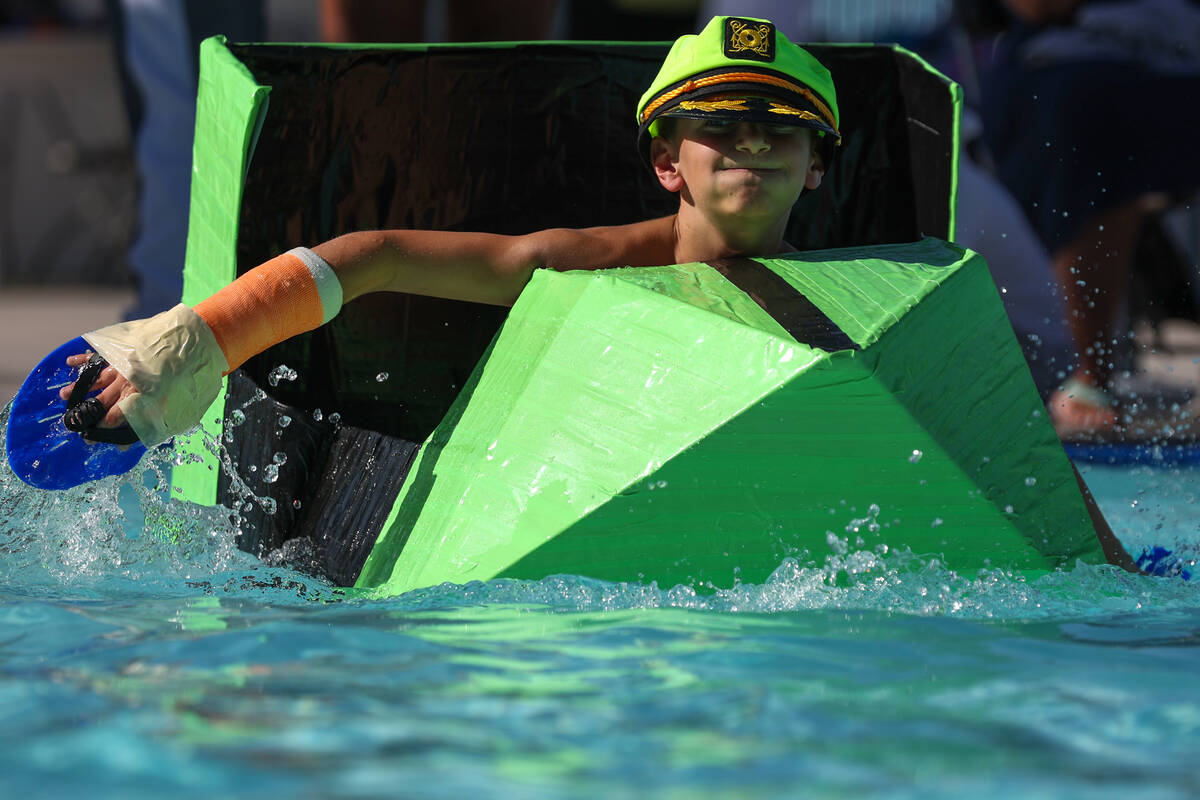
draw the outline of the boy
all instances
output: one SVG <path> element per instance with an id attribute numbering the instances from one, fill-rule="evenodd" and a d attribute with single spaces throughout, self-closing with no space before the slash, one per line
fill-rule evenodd
<path id="1" fill-rule="evenodd" d="M 191 310 L 181 305 L 156 317 L 115 326 L 86 335 L 89 342 L 109 363 L 92 386 L 103 390 L 73 424 L 93 434 L 128 422 L 140 440 L 150 446 L 192 427 L 218 393 L 220 377 L 271 345 L 329 321 L 344 302 L 373 291 L 395 291 L 511 306 L 535 268 L 582 269 L 686 263 L 738 256 L 768 256 L 795 250 L 782 239 L 790 210 L 802 191 L 818 189 L 834 146 L 840 139 L 836 98 L 831 75 L 815 58 L 780 35 L 768 21 L 717 16 L 698 35 L 679 38 L 638 107 L 639 148 L 663 187 L 680 195 L 679 211 L 672 216 L 626 225 L 575 230 L 549 229 L 521 236 L 412 230 L 368 231 L 346 234 L 310 249 L 299 248 L 259 266 Z M 88 359 L 80 354 L 67 361 L 76 367 Z"/>

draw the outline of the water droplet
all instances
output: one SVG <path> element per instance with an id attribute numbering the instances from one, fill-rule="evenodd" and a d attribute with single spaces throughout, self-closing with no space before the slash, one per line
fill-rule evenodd
<path id="1" fill-rule="evenodd" d="M 273 462 L 277 465 L 284 465 L 287 461 L 287 455 L 282 452 L 276 452 L 273 456 Z"/>
<path id="2" fill-rule="evenodd" d="M 297 499 L 292 502 L 292 507 L 296 510 L 300 510 L 302 506 L 301 500 Z"/>
<path id="3" fill-rule="evenodd" d="M 931 523 L 931 527 L 934 528 L 941 526 L 944 522 L 942 518 L 936 516 Z"/>
<path id="4" fill-rule="evenodd" d="M 273 387 L 278 386 L 281 380 L 292 381 L 296 380 L 298 376 L 297 372 L 289 367 L 281 364 L 273 369 L 268 375 L 268 383 Z"/>
<path id="5" fill-rule="evenodd" d="M 908 459 L 910 463 L 916 464 L 921 460 L 923 456 L 923 451 L 914 449 Z"/>
<path id="6" fill-rule="evenodd" d="M 323 411 L 319 408 L 317 408 L 312 411 L 312 417 L 314 420 L 320 422 L 323 418 Z"/>
<path id="7" fill-rule="evenodd" d="M 340 422 L 341 416 L 339 412 L 335 412 L 329 415 L 329 422 L 336 425 Z"/>
<path id="8" fill-rule="evenodd" d="M 1031 476 L 1026 477 L 1024 482 L 1027 487 L 1032 487 L 1036 485 L 1037 481 L 1035 477 Z"/>
<path id="9" fill-rule="evenodd" d="M 386 381 L 389 377 L 389 373 L 385 371 L 380 371 L 376 376 L 375 380 L 381 383 Z"/>
<path id="10" fill-rule="evenodd" d="M 232 426 L 237 426 L 242 424 L 245 422 L 246 418 L 245 414 L 239 409 L 234 409 L 230 415 L 230 422 Z"/>
<path id="11" fill-rule="evenodd" d="M 290 425 L 292 421 L 291 417 L 285 414 L 281 414 L 278 419 L 278 424 L 280 428 L 285 428 Z"/>
<path id="12" fill-rule="evenodd" d="M 272 498 L 268 497 L 259 498 L 259 501 L 265 513 L 272 515 L 276 513 L 277 507 L 276 501 Z"/>
<path id="13" fill-rule="evenodd" d="M 279 467 L 275 464 L 271 464 L 264 467 L 263 474 L 263 481 L 268 484 L 276 482 L 279 476 Z"/>

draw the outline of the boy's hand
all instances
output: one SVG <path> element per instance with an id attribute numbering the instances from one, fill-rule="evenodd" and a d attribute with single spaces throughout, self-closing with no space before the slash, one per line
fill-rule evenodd
<path id="1" fill-rule="evenodd" d="M 138 392 L 113 366 L 105 367 L 92 385 L 92 391 L 99 389 L 100 393 L 96 396 L 107 410 L 98 427 L 111 428 L 121 427 L 126 421 L 124 414 L 117 404 L 121 400 Z M 90 352 L 70 356 L 65 360 L 69 366 L 78 368 L 84 366 L 90 357 Z M 61 399 L 67 400 L 76 384 L 72 383 L 62 388 L 59 393 Z"/>

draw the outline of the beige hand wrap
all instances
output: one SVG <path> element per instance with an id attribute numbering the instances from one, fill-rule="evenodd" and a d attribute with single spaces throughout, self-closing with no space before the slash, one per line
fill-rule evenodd
<path id="1" fill-rule="evenodd" d="M 140 440 L 149 448 L 195 426 L 220 392 L 222 376 L 241 365 L 246 359 L 287 338 L 312 329 L 331 319 L 342 306 L 341 285 L 329 264 L 311 251 L 299 247 L 249 271 L 193 309 L 181 304 L 152 318 L 118 324 L 86 334 L 83 338 L 138 390 L 117 403 Z"/>
<path id="2" fill-rule="evenodd" d="M 149 319 L 132 321 L 111 326 L 86 334 L 84 339 L 139 391 L 117 402 L 127 420 L 144 445 L 151 447 L 193 427 L 218 395 L 227 363 L 210 328 L 193 309 L 181 304 Z"/>

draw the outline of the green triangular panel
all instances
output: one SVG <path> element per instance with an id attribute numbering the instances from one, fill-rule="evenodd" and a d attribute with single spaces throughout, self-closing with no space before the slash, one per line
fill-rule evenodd
<path id="1" fill-rule="evenodd" d="M 1034 571 L 1100 555 L 1067 461 L 1049 428 L 982 259 L 939 241 L 760 261 L 799 290 L 862 348 L 829 353 L 798 343 L 748 297 L 707 265 L 535 275 L 461 398 L 424 448 L 358 581 L 393 593 L 440 582 L 573 572 L 609 579 L 731 583 L 734 577 L 760 581 L 789 553 L 818 558 L 828 550 L 827 531 L 842 535 L 849 520 L 879 505 L 878 518 L 859 527 L 865 539 L 942 555 L 953 568 L 997 566 Z"/>
<path id="2" fill-rule="evenodd" d="M 644 565 L 639 578 L 671 585 L 679 582 L 729 585 L 735 578 L 761 583 L 787 554 L 805 553 L 819 560 L 830 551 L 828 534 L 862 540 L 867 548 L 882 543 L 940 556 L 953 568 L 971 570 L 994 565 L 1033 573 L 1073 563 L 1076 558 L 1099 561 L 1099 551 L 1069 465 L 1049 426 L 1009 333 L 983 261 L 976 257 L 863 351 L 843 351 L 811 367 L 649 476 L 500 574 L 511 577 L 539 577 L 563 570 L 561 564 L 587 564 L 587 575 L 614 580 L 630 579 L 630 562 Z"/>

